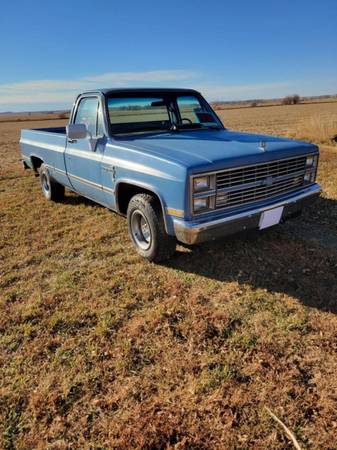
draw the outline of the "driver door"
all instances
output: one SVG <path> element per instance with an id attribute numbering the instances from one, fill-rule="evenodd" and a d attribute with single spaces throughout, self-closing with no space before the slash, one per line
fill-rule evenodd
<path id="1" fill-rule="evenodd" d="M 83 139 L 67 139 L 67 146 L 65 154 L 66 165 L 69 178 L 72 185 L 75 190 L 82 195 L 102 204 L 107 203 L 102 188 L 101 166 L 104 149 L 103 142 L 98 141 L 96 148 L 92 150 L 88 136 Z M 88 96 L 80 99 L 72 122 L 76 124 L 81 123 L 86 125 L 88 130 L 92 137 L 96 137 L 101 126 L 100 102 L 98 96 Z"/>

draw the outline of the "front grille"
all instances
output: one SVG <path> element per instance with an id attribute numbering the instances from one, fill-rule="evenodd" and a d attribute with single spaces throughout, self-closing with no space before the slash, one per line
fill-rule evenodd
<path id="1" fill-rule="evenodd" d="M 304 184 L 304 176 L 306 168 L 306 156 L 287 159 L 283 159 L 278 161 L 226 170 L 216 174 L 216 194 L 215 207 L 220 208 L 236 206 L 274 197 L 280 194 L 297 189 Z"/>

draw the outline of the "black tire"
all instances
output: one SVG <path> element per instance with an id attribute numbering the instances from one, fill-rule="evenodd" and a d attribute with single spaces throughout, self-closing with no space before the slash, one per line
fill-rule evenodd
<path id="1" fill-rule="evenodd" d="M 160 204 L 158 204 L 158 200 L 153 196 L 148 194 L 137 194 L 130 200 L 127 211 L 127 216 L 129 233 L 138 254 L 150 261 L 155 262 L 162 261 L 171 257 L 175 251 L 176 247 L 176 239 L 166 233 Z"/>
<path id="2" fill-rule="evenodd" d="M 61 201 L 64 197 L 65 190 L 64 186 L 58 183 L 51 178 L 47 167 L 43 163 L 39 169 L 39 173 L 41 185 L 41 188 L 45 198 L 49 201 Z"/>

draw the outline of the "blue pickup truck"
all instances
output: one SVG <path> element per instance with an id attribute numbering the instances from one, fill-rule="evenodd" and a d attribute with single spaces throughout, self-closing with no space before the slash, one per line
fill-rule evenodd
<path id="1" fill-rule="evenodd" d="M 318 146 L 311 144 L 277 137 L 230 131 L 225 128 L 216 114 L 199 92 L 189 89 L 107 89 L 84 92 L 76 98 L 67 127 L 22 130 L 20 142 L 24 167 L 33 169 L 40 179 L 43 194 L 47 200 L 62 201 L 65 187 L 127 217 L 130 236 L 138 253 L 152 262 L 168 258 L 174 253 L 177 241 L 187 244 L 194 244 L 249 229 L 263 229 L 277 224 L 300 213 L 302 207 L 320 193 L 320 186 L 315 182 L 318 162 Z"/>

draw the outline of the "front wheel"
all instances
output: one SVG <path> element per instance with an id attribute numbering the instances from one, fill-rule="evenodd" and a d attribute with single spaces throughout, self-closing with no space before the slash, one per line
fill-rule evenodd
<path id="1" fill-rule="evenodd" d="M 157 262 L 170 258 L 175 251 L 176 245 L 176 241 L 174 237 L 170 236 L 166 233 L 161 209 L 155 197 L 148 194 L 137 194 L 129 202 L 127 213 L 128 226 L 130 236 L 138 253 L 139 254 L 150 261 Z"/>
<path id="2" fill-rule="evenodd" d="M 47 200 L 58 201 L 62 200 L 64 196 L 65 191 L 64 186 L 58 183 L 51 178 L 48 170 L 44 163 L 40 167 L 39 172 L 42 192 Z"/>

